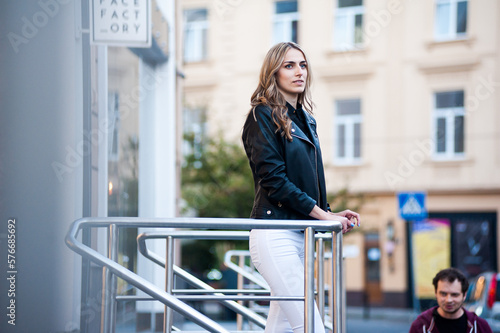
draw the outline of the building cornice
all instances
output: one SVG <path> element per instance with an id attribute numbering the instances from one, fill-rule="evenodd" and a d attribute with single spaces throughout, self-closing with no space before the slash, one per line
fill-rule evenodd
<path id="1" fill-rule="evenodd" d="M 363 81 L 367 79 L 374 74 L 375 70 L 375 66 L 364 67 L 358 66 L 351 68 L 346 69 L 346 65 L 341 67 L 330 67 L 327 69 L 319 69 L 319 77 L 327 81 Z"/>
<path id="2" fill-rule="evenodd" d="M 417 66 L 419 70 L 426 74 L 450 73 L 455 72 L 460 72 L 471 71 L 477 67 L 480 63 L 479 57 L 473 56 L 468 56 L 455 59 L 438 59 L 426 60 L 417 62 Z"/>
<path id="3" fill-rule="evenodd" d="M 448 40 L 437 41 L 435 40 L 429 41 L 426 43 L 426 47 L 430 50 L 437 48 L 444 47 L 448 47 L 458 45 L 463 45 L 470 48 L 476 42 L 476 38 L 474 37 L 466 37 L 468 38 L 463 38 Z"/>
<path id="4" fill-rule="evenodd" d="M 463 188 L 461 189 L 428 189 L 423 191 L 429 196 L 440 196 L 444 195 L 449 196 L 459 196 L 482 195 L 500 195 L 500 188 Z M 380 196 L 396 196 L 397 193 L 402 192 L 418 191 L 422 191 L 422 189 L 402 189 L 397 191 L 387 190 L 365 190 L 367 191 L 350 190 L 351 193 L 359 194 L 361 193 L 367 196 L 373 197 Z"/>

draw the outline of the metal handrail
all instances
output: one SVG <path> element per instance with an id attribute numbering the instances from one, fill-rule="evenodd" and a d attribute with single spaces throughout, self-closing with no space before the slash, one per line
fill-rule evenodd
<path id="1" fill-rule="evenodd" d="M 250 254 L 248 250 L 242 251 L 244 250 L 230 250 L 226 252 L 224 259 L 224 264 L 229 268 L 261 287 L 261 288 L 269 290 L 269 287 L 266 281 L 259 275 L 255 275 L 245 270 L 232 262 L 231 259 L 232 256 L 238 256 Z"/>
<path id="2" fill-rule="evenodd" d="M 318 264 L 317 271 L 317 286 L 316 290 L 317 304 L 322 319 L 326 328 L 333 330 L 333 323 L 330 318 L 333 318 L 333 314 L 329 314 L 330 322 L 325 311 L 325 289 L 326 291 L 324 280 L 324 259 L 333 258 L 332 252 L 324 252 L 324 241 L 332 241 L 332 234 L 317 233 L 315 234 L 316 244 L 316 256 Z M 252 273 L 249 266 L 241 267 L 232 262 L 231 258 L 234 257 L 250 256 L 250 252 L 247 250 L 228 250 L 225 255 L 224 264 L 231 269 L 245 278 L 255 283 L 262 288 L 268 288 L 267 283 L 262 279 L 263 283 L 259 283 L 260 279 L 258 273 L 257 275 Z M 269 289 L 252 289 L 250 292 L 248 289 L 241 291 L 232 289 L 227 291 L 219 290 L 220 292 L 229 293 L 242 293 L 259 294 L 269 292 Z M 329 291 L 330 299 L 329 304 L 333 304 L 333 300 L 330 298 L 333 296 L 331 290 Z M 330 311 L 334 308 L 330 306 Z"/>
<path id="3" fill-rule="evenodd" d="M 66 245 L 80 255 L 89 259 L 108 269 L 114 275 L 123 279 L 164 304 L 169 308 L 180 313 L 209 332 L 219 332 L 228 333 L 228 331 L 214 321 L 195 310 L 167 292 L 108 258 L 88 246 L 77 240 L 78 232 L 85 227 L 107 227 L 150 228 L 219 229 L 225 230 L 232 229 L 248 230 L 255 229 L 296 229 L 305 231 L 305 286 L 304 295 L 305 321 L 305 332 L 310 333 L 314 332 L 314 231 L 327 231 L 334 232 L 336 236 L 332 248 L 336 256 L 333 266 L 333 285 L 336 292 L 332 303 L 335 308 L 334 325 L 334 333 L 344 333 L 345 312 L 343 304 L 345 300 L 342 282 L 342 226 L 340 222 L 334 221 L 302 220 L 270 220 L 199 218 L 170 218 L 166 219 L 154 218 L 110 217 L 112 218 L 84 218 L 74 221 L 66 237 Z"/>
<path id="4" fill-rule="evenodd" d="M 198 231 L 186 231 L 182 232 L 176 231 L 164 231 L 166 232 L 144 233 L 140 234 L 137 238 L 138 250 L 143 256 L 162 267 L 166 269 L 166 260 L 162 257 L 148 249 L 146 245 L 146 240 L 151 239 L 164 239 L 168 237 L 172 237 L 180 239 L 211 239 L 228 240 L 226 239 L 248 240 L 249 231 L 206 231 L 202 232 Z M 222 302 L 225 306 L 239 314 L 243 315 L 256 324 L 263 328 L 265 327 L 266 319 L 247 308 L 230 299 L 230 297 L 225 296 Z M 173 265 L 172 269 L 175 274 L 182 278 L 190 284 L 196 287 L 201 288 L 205 291 L 210 291 L 217 292 L 218 300 L 221 300 L 222 291 L 216 289 L 195 277 L 176 265 Z M 204 296 L 203 299 L 208 301 L 208 297 Z M 181 295 L 176 298 L 182 299 Z"/>
<path id="5" fill-rule="evenodd" d="M 178 299 L 196 301 L 203 300 L 207 301 L 212 300 L 223 301 L 222 303 L 237 313 L 245 317 L 259 326 L 265 328 L 265 319 L 260 316 L 254 311 L 244 306 L 232 301 L 237 300 L 259 300 L 263 301 L 278 300 L 302 300 L 302 298 L 286 297 L 266 297 L 260 296 L 256 297 L 248 296 L 227 296 L 227 294 L 269 294 L 270 292 L 268 285 L 259 274 L 253 274 L 249 271 L 235 264 L 231 261 L 231 257 L 236 256 L 249 256 L 249 250 L 230 250 L 225 253 L 224 262 L 226 266 L 245 278 L 255 283 L 263 289 L 247 289 L 243 290 L 227 289 L 215 289 L 188 273 L 184 271 L 179 267 L 174 265 L 173 270 L 176 275 L 180 269 L 184 273 L 180 276 L 193 286 L 201 289 L 195 290 L 191 289 L 179 290 L 172 290 L 172 294 L 176 294 Z M 169 230 L 169 231 L 146 233 L 140 234 L 137 238 L 139 252 L 152 261 L 165 269 L 166 262 L 161 256 L 149 250 L 146 245 L 147 239 L 167 239 L 170 237 L 174 239 L 187 239 L 248 240 L 250 232 L 244 231 L 183 231 Z M 332 252 L 325 253 L 323 244 L 325 240 L 332 241 L 332 234 L 316 233 L 315 238 L 317 242 L 317 248 L 316 252 L 319 265 L 318 268 L 317 290 L 316 295 L 321 317 L 324 322 L 325 326 L 331 330 L 333 329 L 332 322 L 327 321 L 325 314 L 324 291 L 325 293 L 324 274 L 324 267 L 323 263 L 325 258 L 332 258 Z M 217 293 L 217 296 L 191 296 L 194 294 L 214 294 Z M 192 294 L 190 296 L 178 294 Z M 126 299 L 133 299 L 132 295 Z M 329 304 L 333 304 L 332 299 Z M 123 296 L 118 298 L 125 299 Z M 135 299 L 139 299 L 137 295 Z"/>

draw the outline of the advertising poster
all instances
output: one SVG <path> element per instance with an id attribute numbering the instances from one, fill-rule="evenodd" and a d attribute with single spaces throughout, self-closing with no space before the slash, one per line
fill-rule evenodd
<path id="1" fill-rule="evenodd" d="M 447 219 L 426 219 L 424 220 L 413 222 L 412 242 L 413 244 L 413 256 L 416 296 L 421 299 L 425 299 L 434 298 L 435 294 L 432 279 L 439 270 L 449 267 L 451 263 L 450 238 L 450 221 Z"/>

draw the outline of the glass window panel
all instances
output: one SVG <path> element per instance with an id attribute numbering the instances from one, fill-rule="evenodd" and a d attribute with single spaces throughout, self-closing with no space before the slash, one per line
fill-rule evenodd
<path id="1" fill-rule="evenodd" d="M 109 159 L 108 168 L 109 194 L 108 195 L 108 216 L 138 216 L 138 192 L 137 187 L 138 163 L 137 165 L 139 150 L 138 144 L 139 128 L 139 116 L 140 102 L 144 96 L 141 91 L 140 95 L 135 94 L 145 81 L 141 84 L 139 72 L 139 58 L 127 48 L 121 47 L 108 47 L 108 96 L 112 98 L 110 106 L 108 119 L 112 121 L 112 135 L 108 138 L 114 141 L 109 142 L 112 154 Z M 152 80 L 149 75 L 145 80 Z"/>
<path id="2" fill-rule="evenodd" d="M 111 161 L 118 161 L 119 145 L 119 129 L 120 117 L 119 94 L 116 90 L 112 92 L 108 92 L 108 119 L 109 129 L 111 129 L 108 133 L 108 159 Z"/>
<path id="3" fill-rule="evenodd" d="M 340 157 L 345 157 L 345 125 L 338 125 L 337 128 L 337 156 Z"/>
<path id="4" fill-rule="evenodd" d="M 354 99 L 352 100 L 341 100 L 337 101 L 337 114 L 340 115 L 355 115 L 360 114 L 360 100 L 358 99 Z"/>
<path id="5" fill-rule="evenodd" d="M 113 131 L 112 144 L 111 152 L 113 157 L 116 156 L 118 156 L 118 148 L 119 150 L 118 143 L 118 129 L 115 128 Z M 117 160 L 117 158 L 113 159 L 116 160 Z"/>
<path id="6" fill-rule="evenodd" d="M 445 152 L 446 150 L 446 119 L 444 118 L 438 118 L 437 121 L 436 143 L 436 151 L 439 152 Z"/>
<path id="7" fill-rule="evenodd" d="M 356 15 L 355 16 L 355 29 L 354 34 L 355 34 L 354 38 L 354 42 L 357 44 L 362 43 L 363 41 L 363 26 L 362 28 L 363 20 L 363 16 L 362 14 L 358 14 Z"/>
<path id="8" fill-rule="evenodd" d="M 462 91 L 452 91 L 448 92 L 436 93 L 436 108 L 444 108 L 463 107 L 464 105 L 464 92 Z"/>
<path id="9" fill-rule="evenodd" d="M 298 43 L 298 21 L 294 20 L 295 21 L 292 21 L 291 41 Z"/>
<path id="10" fill-rule="evenodd" d="M 203 144 L 205 138 L 206 128 L 206 119 L 205 110 L 196 108 L 194 109 L 185 108 L 183 114 L 183 126 L 184 142 L 183 151 L 184 155 L 194 154 L 197 158 L 201 157 Z"/>
<path id="11" fill-rule="evenodd" d="M 191 29 L 186 31 L 185 41 L 184 54 L 185 61 L 198 61 L 203 59 L 204 51 L 204 35 L 203 31 Z"/>
<path id="12" fill-rule="evenodd" d="M 464 1 L 462 2 L 458 2 L 457 7 L 457 23 L 456 32 L 459 33 L 464 33 L 466 32 L 467 20 L 467 3 L 468 2 Z"/>
<path id="13" fill-rule="evenodd" d="M 350 45 L 348 35 L 348 17 L 344 15 L 337 15 L 335 20 L 335 24 L 334 37 L 335 45 L 339 47 L 343 47 L 347 45 Z"/>
<path id="14" fill-rule="evenodd" d="M 340 8 L 356 6 L 362 6 L 363 4 L 363 0 L 339 0 L 338 3 L 338 7 Z"/>
<path id="15" fill-rule="evenodd" d="M 464 151 L 464 116 L 456 116 L 455 119 L 455 123 L 454 144 L 455 142 L 454 149 L 455 153 L 463 153 Z"/>
<path id="16" fill-rule="evenodd" d="M 201 61 L 206 58 L 207 50 L 207 28 L 208 24 L 207 19 L 207 9 L 194 9 L 190 10 L 185 10 L 184 12 L 186 23 L 184 29 L 184 59 L 186 62 Z"/>
<path id="17" fill-rule="evenodd" d="M 275 4 L 275 12 L 276 14 L 287 13 L 297 12 L 298 8 L 297 1 L 277 1 Z"/>
<path id="18" fill-rule="evenodd" d="M 355 123 L 354 126 L 354 157 L 356 158 L 360 158 L 361 156 L 361 124 L 359 123 Z"/>
<path id="19" fill-rule="evenodd" d="M 438 36 L 447 35 L 449 34 L 450 16 L 450 4 L 448 3 L 440 3 L 442 4 L 437 4 L 436 13 L 436 33 Z"/>
<path id="20" fill-rule="evenodd" d="M 206 58 L 207 50 L 207 29 L 203 29 L 200 34 L 201 38 L 200 44 L 199 59 L 201 60 L 205 58 Z"/>
<path id="21" fill-rule="evenodd" d="M 285 33 L 285 23 L 281 21 L 275 21 L 273 25 L 273 43 L 275 44 L 281 42 L 283 42 L 285 38 L 284 39 Z"/>
<path id="22" fill-rule="evenodd" d="M 200 21 L 205 21 L 207 18 L 207 9 L 194 9 L 192 10 L 186 10 L 185 13 L 186 19 L 188 23 Z"/>

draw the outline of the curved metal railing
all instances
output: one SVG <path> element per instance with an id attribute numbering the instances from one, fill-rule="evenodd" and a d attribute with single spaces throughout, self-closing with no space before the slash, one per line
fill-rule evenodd
<path id="1" fill-rule="evenodd" d="M 142 233 L 137 237 L 138 249 L 143 256 L 162 267 L 166 269 L 166 272 L 170 271 L 174 274 L 166 276 L 166 285 L 173 285 L 173 275 L 177 276 L 200 290 L 177 290 L 173 289 L 169 292 L 176 295 L 177 299 L 195 301 L 204 300 L 214 300 L 221 301 L 223 305 L 248 319 L 259 326 L 265 328 L 266 319 L 244 306 L 234 301 L 241 300 L 246 297 L 230 296 L 226 295 L 229 293 L 246 294 L 257 293 L 262 295 L 261 291 L 237 290 L 222 290 L 214 288 L 193 276 L 178 266 L 173 264 L 173 253 L 167 253 L 168 259 L 166 260 L 161 256 L 149 250 L 146 245 L 147 239 L 165 239 L 167 242 L 167 248 L 173 248 L 169 243 L 176 239 L 197 239 L 226 240 L 248 240 L 249 235 L 249 231 L 186 231 L 170 230 L 170 231 L 147 233 Z M 171 325 L 171 314 L 167 313 L 166 319 L 167 331 Z M 269 290 L 264 292 L 269 294 Z M 204 295 L 202 294 L 214 294 L 212 295 Z"/>
<path id="2" fill-rule="evenodd" d="M 66 243 L 70 249 L 99 265 L 106 268 L 112 277 L 119 277 L 165 305 L 169 309 L 176 311 L 209 332 L 218 332 L 229 333 L 222 326 L 190 307 L 172 294 L 167 292 L 172 286 L 167 286 L 167 291 L 160 288 L 142 277 L 128 270 L 112 259 L 117 257 L 112 243 L 117 241 L 116 237 L 118 228 L 159 228 L 240 230 L 263 229 L 287 229 L 304 230 L 305 236 L 305 276 L 304 297 L 299 298 L 304 301 L 305 315 L 305 332 L 310 333 L 314 332 L 314 247 L 315 231 L 325 231 L 334 233 L 331 252 L 335 254 L 332 263 L 332 283 L 334 294 L 332 305 L 334 309 L 333 320 L 333 329 L 335 333 L 345 333 L 345 292 L 342 279 L 342 227 L 339 222 L 331 221 L 305 220 L 267 220 L 212 218 L 153 218 L 111 217 L 109 218 L 84 218 L 74 221 L 66 237 Z M 78 233 L 85 228 L 104 228 L 108 228 L 109 234 L 108 258 L 88 246 L 77 240 Z M 112 313 L 112 309 L 103 309 L 105 319 Z M 113 325 L 108 323 L 102 325 L 104 331 Z M 116 282 L 110 284 L 110 288 L 115 289 Z M 166 272 L 167 276 L 174 273 Z"/>

